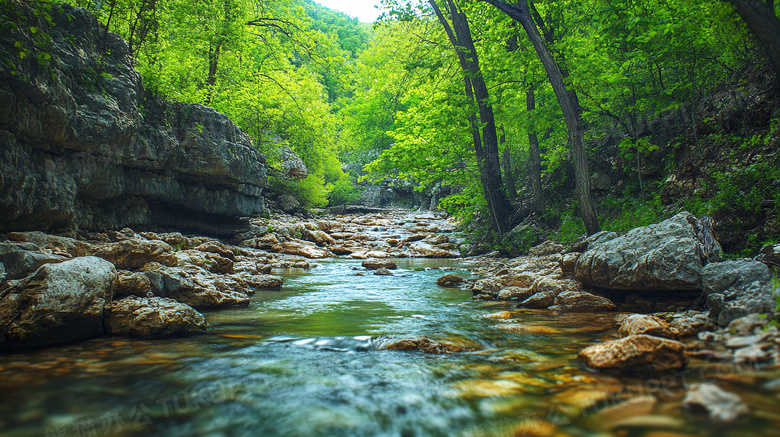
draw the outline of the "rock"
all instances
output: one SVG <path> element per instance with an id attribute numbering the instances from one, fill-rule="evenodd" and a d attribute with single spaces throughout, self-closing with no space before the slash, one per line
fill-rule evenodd
<path id="1" fill-rule="evenodd" d="M 13 346 L 40 346 L 80 340 L 98 336 L 103 332 L 104 308 L 111 303 L 113 296 L 112 286 L 116 277 L 116 270 L 112 264 L 102 259 L 94 257 L 80 257 L 60 263 L 43 265 L 32 275 L 15 283 L 6 289 L 0 302 L 0 337 Z"/>
<path id="2" fill-rule="evenodd" d="M 523 287 L 521 288 L 531 287 L 539 278 L 538 274 L 527 272 L 515 272 L 511 270 L 506 276 L 501 279 L 503 285 L 513 287 Z"/>
<path id="3" fill-rule="evenodd" d="M 320 230 L 304 230 L 302 233 L 304 239 L 313 242 L 319 246 L 328 246 L 336 244 L 335 240 L 331 236 L 325 232 Z"/>
<path id="4" fill-rule="evenodd" d="M 632 373 L 656 373 L 679 370 L 685 367 L 687 363 L 684 344 L 676 341 L 647 335 L 636 335 L 591 346 L 580 351 L 578 358 L 590 367 L 599 370 L 621 371 Z"/>
<path id="5" fill-rule="evenodd" d="M 748 414 L 749 410 L 747 406 L 737 394 L 725 391 L 714 384 L 699 384 L 693 386 L 688 392 L 683 402 L 684 407 L 692 412 L 704 412 L 712 419 L 719 422 L 729 422 L 735 420 L 741 415 Z"/>
<path id="6" fill-rule="evenodd" d="M 202 252 L 198 250 L 184 250 L 176 252 L 177 263 L 182 266 L 187 265 L 194 265 L 202 268 L 216 274 L 227 274 L 234 272 L 234 263 L 229 259 L 221 256 L 215 253 L 207 252 Z"/>
<path id="7" fill-rule="evenodd" d="M 502 311 L 497 313 L 493 313 L 481 316 L 482 318 L 489 319 L 508 319 L 512 317 L 511 313 L 508 311 Z"/>
<path id="8" fill-rule="evenodd" d="M 456 286 L 462 284 L 465 280 L 461 277 L 456 275 L 450 274 L 445 274 L 437 279 L 437 285 L 445 287 Z"/>
<path id="9" fill-rule="evenodd" d="M 421 241 L 426 239 L 427 235 L 421 234 L 415 234 L 417 235 L 412 235 L 402 240 L 403 243 L 409 243 L 414 242 Z"/>
<path id="10" fill-rule="evenodd" d="M 538 292 L 534 294 L 517 305 L 517 307 L 536 309 L 544 309 L 554 305 L 555 299 L 562 291 L 553 289 L 554 290 L 549 290 Z"/>
<path id="11" fill-rule="evenodd" d="M 533 289 L 529 287 L 528 288 L 516 287 L 509 287 L 503 288 L 498 292 L 497 298 L 503 300 L 511 300 L 522 301 L 529 298 L 530 296 L 534 294 Z"/>
<path id="12" fill-rule="evenodd" d="M 425 338 L 420 339 L 408 339 L 395 341 L 384 346 L 383 349 L 391 350 L 420 352 L 432 354 L 447 354 L 457 352 L 462 352 L 467 349 L 462 345 L 446 342 L 440 342 Z"/>
<path id="13" fill-rule="evenodd" d="M 739 260 L 727 261 L 709 264 L 704 267 L 702 271 L 702 287 L 704 292 L 708 295 L 714 293 L 722 293 L 727 290 L 736 287 L 743 287 L 757 281 L 763 282 L 767 282 L 771 280 L 773 276 L 769 268 L 763 263 L 753 260 L 741 259 Z"/>
<path id="14" fill-rule="evenodd" d="M 502 324 L 495 327 L 503 330 L 512 331 L 517 333 L 530 334 L 561 334 L 560 330 L 554 328 L 541 325 L 534 325 L 512 324 Z"/>
<path id="15" fill-rule="evenodd" d="M 221 284 L 226 284 L 225 280 L 218 277 L 209 276 L 208 272 L 200 268 L 192 266 L 186 267 L 166 267 L 159 265 L 155 266 L 144 266 L 144 273 L 151 282 L 153 294 L 158 297 L 169 297 L 199 310 L 248 306 L 249 298 L 245 292 L 237 290 L 239 284 L 234 281 L 227 281 L 227 286 L 217 287 Z"/>
<path id="16" fill-rule="evenodd" d="M 548 240 L 537 246 L 530 248 L 527 255 L 535 257 L 540 257 L 549 255 L 558 254 L 565 250 L 566 248 L 565 246 L 559 243 L 556 243 Z"/>
<path id="17" fill-rule="evenodd" d="M 132 296 L 114 302 L 110 305 L 105 322 L 106 330 L 110 335 L 127 336 L 148 339 L 191 335 L 205 332 L 208 327 L 204 316 L 193 308 L 189 306 L 171 299 L 154 297 L 150 298 Z"/>
<path id="18" fill-rule="evenodd" d="M 67 254 L 73 257 L 78 257 L 87 256 L 95 252 L 95 248 L 91 244 L 71 238 L 46 234 L 39 231 L 33 231 L 29 232 L 11 232 L 7 234 L 8 239 L 12 241 L 33 243 L 40 248 L 61 254 Z"/>
<path id="19" fill-rule="evenodd" d="M 618 336 L 625 337 L 636 335 L 648 335 L 672 339 L 677 337 L 666 322 L 655 316 L 640 314 L 633 314 L 624 318 L 619 325 Z"/>
<path id="20" fill-rule="evenodd" d="M 4 264 L 1 261 L 0 264 L 0 284 L 1 284 L 6 281 L 7 276 L 7 272 L 6 272 Z"/>
<path id="21" fill-rule="evenodd" d="M 290 178 L 301 180 L 308 178 L 308 170 L 303 160 L 296 155 L 291 148 L 284 146 L 281 150 L 282 170 L 284 175 Z"/>
<path id="22" fill-rule="evenodd" d="M 141 75 L 133 69 L 133 57 L 127 44 L 118 35 L 106 32 L 88 9 L 63 5 L 61 11 L 33 26 L 21 26 L 16 34 L 5 33 L 0 38 L 0 47 L 13 47 L 16 40 L 33 41 L 41 35 L 47 35 L 46 50 L 52 60 L 43 70 L 34 56 L 19 59 L 14 68 L 0 69 L 0 133 L 0 173 L 3 177 L 0 193 L 0 231 L 102 229 L 120 229 L 125 226 L 159 226 L 230 236 L 249 224 L 241 218 L 265 211 L 261 190 L 267 185 L 265 158 L 254 146 L 251 139 L 225 116 L 206 106 L 172 102 L 156 96 L 143 87 Z M 86 72 L 104 72 L 100 87 L 85 79 Z M 33 9 L 24 4 L 18 8 L 20 16 L 33 17 Z"/>
<path id="23" fill-rule="evenodd" d="M 759 254 L 755 259 L 766 264 L 771 267 L 776 268 L 780 267 L 780 244 L 776 244 L 763 247 Z"/>
<path id="24" fill-rule="evenodd" d="M 559 264 L 562 272 L 566 274 L 570 274 L 574 272 L 577 260 L 581 256 L 581 252 L 573 252 L 562 255 Z"/>
<path id="25" fill-rule="evenodd" d="M 20 245 L 0 242 L 0 261 L 3 265 L 7 279 L 20 279 L 25 277 L 32 273 L 45 264 L 63 262 L 69 258 L 58 255 L 53 255 L 42 253 L 38 247 L 33 244 Z"/>
<path id="26" fill-rule="evenodd" d="M 397 269 L 397 266 L 395 262 L 391 260 L 381 259 L 369 259 L 362 262 L 362 266 L 367 269 L 372 270 L 383 268 L 391 270 Z"/>
<path id="27" fill-rule="evenodd" d="M 503 284 L 497 280 L 487 278 L 489 279 L 482 279 L 475 282 L 471 287 L 474 295 L 483 294 L 495 295 L 499 290 L 503 288 Z"/>
<path id="28" fill-rule="evenodd" d="M 619 237 L 619 235 L 614 232 L 601 231 L 583 239 L 574 244 L 567 252 L 568 253 L 580 252 L 581 253 L 587 251 L 591 247 L 602 244 L 608 241 Z"/>
<path id="29" fill-rule="evenodd" d="M 383 276 L 390 276 L 393 274 L 386 268 L 383 267 L 378 269 L 372 274 L 376 275 Z"/>
<path id="30" fill-rule="evenodd" d="M 762 363 L 771 361 L 772 355 L 769 351 L 765 350 L 770 346 L 767 344 L 754 344 L 735 350 L 733 356 L 736 363 Z"/>
<path id="31" fill-rule="evenodd" d="M 557 295 L 554 301 L 554 306 L 549 307 L 550 310 L 561 312 L 587 312 L 591 313 L 616 311 L 617 307 L 611 300 L 601 296 L 597 296 L 585 291 L 566 291 Z"/>
<path id="32" fill-rule="evenodd" d="M 588 246 L 588 250 L 582 254 L 576 262 L 574 276 L 588 287 L 597 287 L 622 290 L 700 290 L 702 286 L 702 270 L 707 263 L 704 246 L 699 241 L 695 227 L 689 221 L 694 217 L 687 213 L 681 213 L 663 222 L 645 227 L 633 229 L 624 235 L 604 242 L 591 242 Z M 717 258 L 721 252 L 719 246 L 712 249 L 712 257 Z"/>
<path id="33" fill-rule="evenodd" d="M 296 198 L 288 194 L 283 194 L 285 195 L 280 196 L 276 203 L 280 210 L 287 213 L 292 213 L 296 211 L 300 208 L 300 204 Z"/>
<path id="34" fill-rule="evenodd" d="M 132 270 L 136 270 L 140 268 L 145 264 L 149 262 L 156 262 L 168 266 L 174 266 L 178 265 L 178 261 L 175 255 L 172 251 L 172 247 L 163 241 L 139 239 L 130 239 L 104 245 L 99 248 L 95 255 L 108 261 L 115 265 L 117 269 Z"/>
<path id="35" fill-rule="evenodd" d="M 766 334 L 757 334 L 759 335 L 741 336 L 735 336 L 731 337 L 726 340 L 725 345 L 728 348 L 735 349 L 747 347 L 756 344 L 760 342 L 766 338 Z"/>
<path id="36" fill-rule="evenodd" d="M 270 250 L 276 253 L 281 253 L 299 256 L 311 259 L 318 259 L 327 258 L 330 254 L 326 251 L 319 248 L 313 243 L 299 241 L 295 242 L 284 242 L 273 246 Z"/>
<path id="37" fill-rule="evenodd" d="M 734 287 L 722 293 L 713 293 L 707 296 L 707 305 L 710 309 L 710 317 L 722 326 L 726 326 L 734 320 L 751 314 L 774 313 L 777 307 L 777 292 L 770 283 L 756 281 L 751 284 L 742 286 Z"/>
<path id="38" fill-rule="evenodd" d="M 236 260 L 235 254 L 229 247 L 222 243 L 217 241 L 210 241 L 200 245 L 195 248 L 195 250 L 202 252 L 214 253 L 224 258 L 234 261 Z"/>
<path id="39" fill-rule="evenodd" d="M 171 246 L 176 250 L 187 249 L 189 245 L 189 240 L 180 233 L 178 231 L 173 233 L 165 233 L 159 235 L 162 240 Z"/>
<path id="40" fill-rule="evenodd" d="M 673 313 L 667 316 L 667 319 L 671 319 L 670 323 L 670 327 L 673 333 L 676 333 L 677 337 L 682 338 L 696 335 L 700 332 L 715 327 L 708 316 L 708 312 L 691 311 L 687 311 L 682 313 Z"/>
<path id="41" fill-rule="evenodd" d="M 762 317 L 758 314 L 752 314 L 736 319 L 730 322 L 727 328 L 727 331 L 739 336 L 749 336 L 755 334 L 756 329 L 762 330 L 769 322 L 768 317 Z"/>
<path id="42" fill-rule="evenodd" d="M 141 273 L 135 273 L 121 270 L 117 272 L 117 277 L 114 286 L 114 294 L 117 298 L 129 296 L 147 297 L 147 293 L 151 292 L 151 283 L 145 274 Z"/>

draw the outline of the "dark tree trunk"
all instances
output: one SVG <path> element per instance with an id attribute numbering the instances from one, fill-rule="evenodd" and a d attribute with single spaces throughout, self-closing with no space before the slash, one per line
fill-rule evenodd
<path id="1" fill-rule="evenodd" d="M 544 67 L 562 110 L 569 133 L 569 142 L 573 156 L 576 186 L 576 191 L 581 213 L 588 235 L 598 232 L 600 228 L 593 204 L 590 192 L 590 179 L 585 150 L 584 131 L 581 119 L 581 111 L 575 96 L 566 89 L 560 69 L 549 50 L 532 18 L 527 0 L 518 0 L 515 4 L 494 0 L 484 0 L 488 3 L 496 7 L 521 24 L 532 43 L 538 56 Z"/>
<path id="2" fill-rule="evenodd" d="M 533 211 L 539 213 L 544 211 L 544 203 L 541 182 L 541 156 L 537 134 L 533 126 L 529 126 L 528 134 L 530 153 L 529 166 L 532 207 Z M 527 109 L 529 112 L 535 110 L 535 97 L 533 84 L 531 84 L 527 92 Z"/>
<path id="3" fill-rule="evenodd" d="M 453 0 L 446 0 L 451 25 L 435 0 L 429 1 L 456 52 L 464 74 L 465 92 L 467 97 L 477 105 L 479 116 L 479 124 L 476 116 L 471 116 L 472 135 L 484 193 L 489 208 L 494 229 L 500 234 L 508 232 L 512 226 L 513 209 L 507 197 L 502 179 L 495 120 L 489 97 L 489 92 L 481 72 L 477 55 L 466 15 L 458 7 Z M 480 133 L 479 125 L 483 126 Z"/>
<path id="4" fill-rule="evenodd" d="M 518 196 L 516 188 L 517 184 L 516 174 L 513 168 L 511 153 L 511 146 L 506 144 L 506 135 L 502 134 L 499 140 L 504 147 L 502 158 L 503 176 L 504 174 L 505 184 L 509 201 L 513 203 L 517 200 Z"/>
<path id="5" fill-rule="evenodd" d="M 730 0 L 737 12 L 742 18 L 751 32 L 755 35 L 759 43 L 769 57 L 773 65 L 776 75 L 780 76 L 780 21 L 775 14 L 773 8 L 773 2 L 766 2 L 759 0 Z"/>

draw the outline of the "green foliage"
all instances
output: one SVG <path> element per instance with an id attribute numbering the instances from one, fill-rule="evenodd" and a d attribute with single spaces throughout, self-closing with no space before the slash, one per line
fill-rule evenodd
<path id="1" fill-rule="evenodd" d="M 649 200 L 645 200 L 632 195 L 627 191 L 622 198 L 610 198 L 601 205 L 606 208 L 607 212 L 602 223 L 602 228 L 607 231 L 612 231 L 622 233 L 638 227 L 647 226 L 662 221 L 668 217 L 663 213 L 664 209 L 663 203 L 660 199 L 660 196 L 656 196 Z"/>

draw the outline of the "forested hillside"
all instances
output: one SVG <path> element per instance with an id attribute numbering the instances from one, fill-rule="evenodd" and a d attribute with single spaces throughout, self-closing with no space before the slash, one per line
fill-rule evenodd
<path id="1" fill-rule="evenodd" d="M 287 145 L 308 166 L 308 178 L 298 179 L 271 174 L 269 196 L 292 195 L 303 208 L 350 203 L 359 199 L 358 180 L 417 190 L 473 228 L 474 250 L 496 247 L 515 254 L 549 237 L 568 242 L 601 229 L 622 231 L 664 219 L 681 210 L 713 215 L 724 247 L 731 253 L 755 251 L 761 244 L 776 241 L 780 233 L 777 141 L 780 127 L 772 36 L 779 25 L 774 2 L 702 0 L 528 1 L 383 1 L 388 11 L 373 27 L 323 7 L 310 0 L 187 2 L 183 1 L 125 0 L 102 2 L 76 1 L 97 15 L 108 30 L 124 36 L 146 87 L 164 98 L 214 107 L 237 123 L 268 157 L 270 167 L 281 169 Z M 757 23 L 756 15 L 765 22 L 751 32 L 742 16 Z M 39 4 L 43 18 L 54 12 L 47 3 Z M 26 56 L 31 48 L 20 47 L 19 57 Z"/>

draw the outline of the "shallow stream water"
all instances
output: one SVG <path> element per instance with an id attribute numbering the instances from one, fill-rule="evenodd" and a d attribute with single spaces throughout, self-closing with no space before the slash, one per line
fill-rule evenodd
<path id="1" fill-rule="evenodd" d="M 0 357 L 0 434 L 7 436 L 414 436 L 609 435 L 650 437 L 692 435 L 762 436 L 780 434 L 780 398 L 777 393 L 755 388 L 778 374 L 741 369 L 717 369 L 695 362 L 687 373 L 651 380 L 616 378 L 591 372 L 576 361 L 577 352 L 585 345 L 612 337 L 611 315 L 564 315 L 518 310 L 510 303 L 473 301 L 469 291 L 438 287 L 435 280 L 446 271 L 469 267 L 454 260 L 406 260 L 389 276 L 374 276 L 352 260 L 324 261 L 314 270 L 286 270 L 284 290 L 258 293 L 247 308 L 208 313 L 209 333 L 191 338 L 149 341 L 106 338 Z M 751 415 L 725 427 L 690 415 L 681 409 L 682 386 L 703 378 L 718 378 L 728 389 L 739 392 L 751 406 Z M 468 351 L 441 355 L 381 349 L 392 340 L 422 338 L 464 345 Z M 511 311 L 512 319 L 484 318 L 499 311 Z"/>

